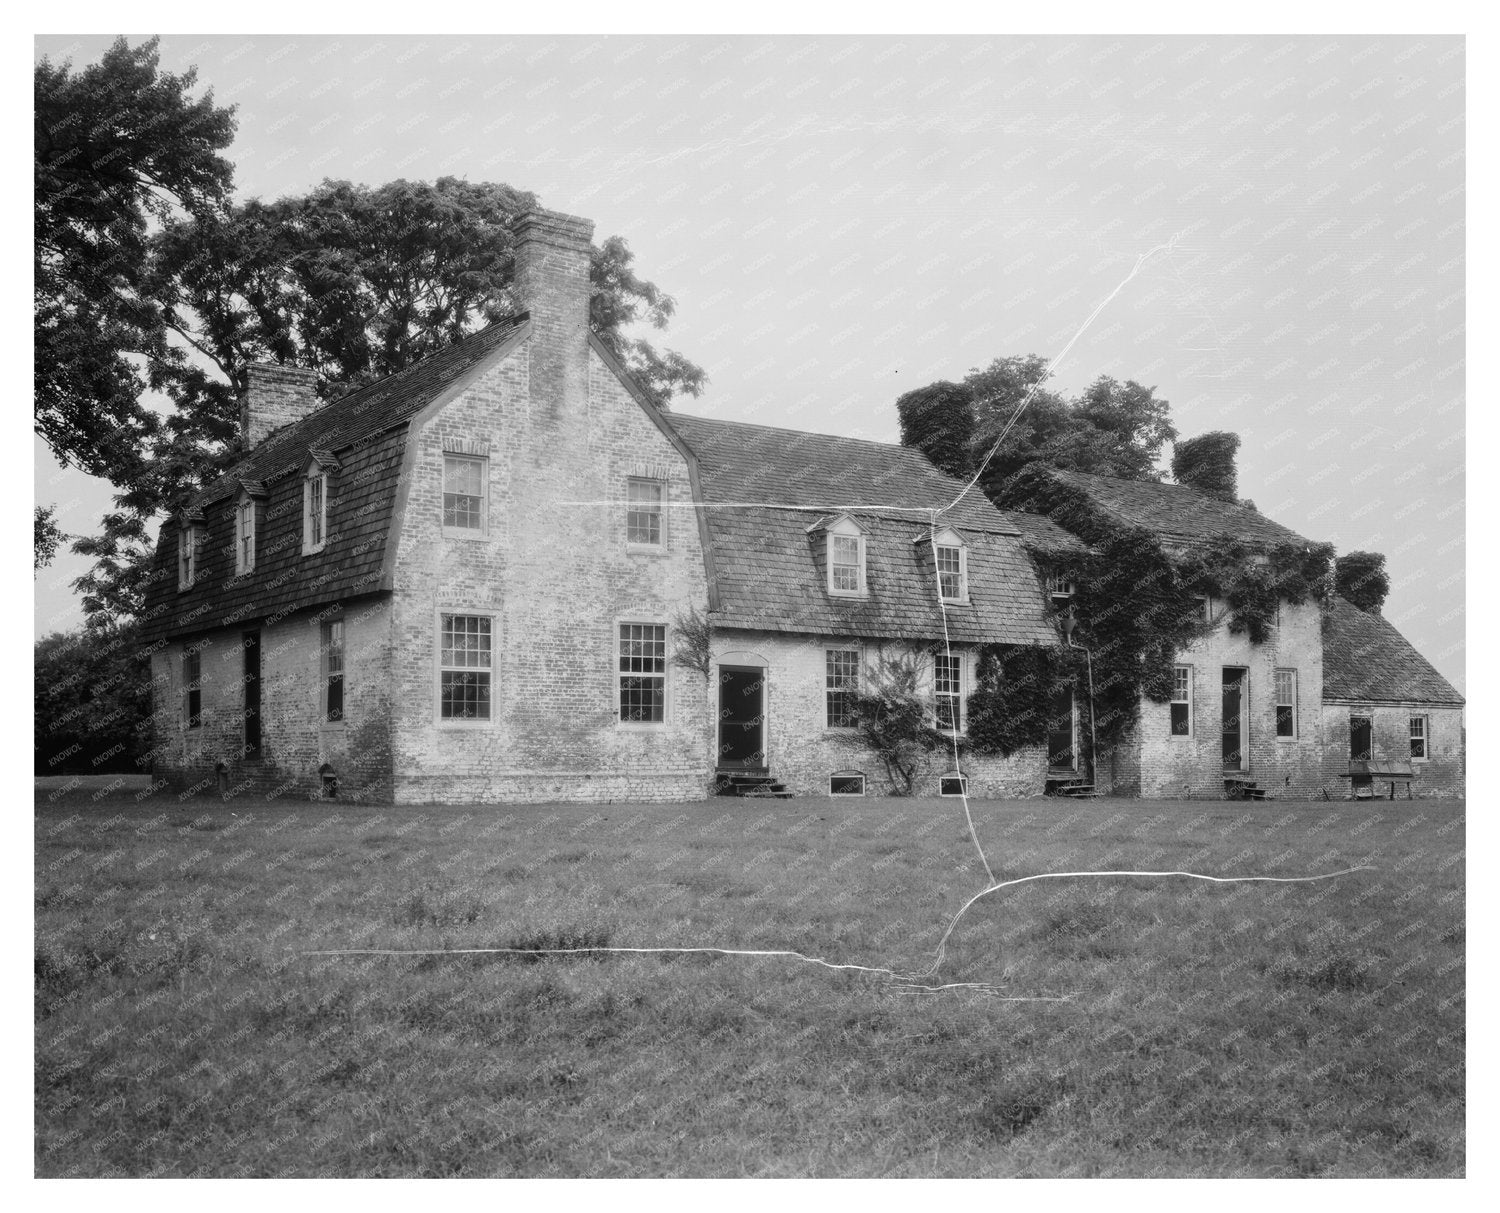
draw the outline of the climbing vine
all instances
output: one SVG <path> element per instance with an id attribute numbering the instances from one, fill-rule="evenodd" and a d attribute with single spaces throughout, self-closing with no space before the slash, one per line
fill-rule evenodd
<path id="1" fill-rule="evenodd" d="M 1095 738 L 1102 751 L 1119 743 L 1137 722 L 1142 698 L 1163 704 L 1172 697 L 1175 656 L 1215 626 L 1203 616 L 1200 594 L 1223 600 L 1228 610 L 1230 630 L 1260 644 L 1270 637 L 1278 601 L 1329 603 L 1332 592 L 1332 546 L 1288 543 L 1265 547 L 1226 534 L 1183 551 L 1168 551 L 1153 533 L 1117 521 L 1098 508 L 1086 493 L 1051 476 L 1045 468 L 1031 464 L 1010 480 L 996 504 L 1047 516 L 1088 544 L 1090 552 L 1048 559 L 1045 571 L 1073 582 L 1071 604 L 1059 619 L 1060 635 L 1073 643 L 1044 660 L 1022 649 L 997 650 L 982 658 L 975 694 L 970 700 L 970 735 L 977 750 L 1002 753 L 1046 741 L 1049 706 L 1059 687 L 1071 682 L 1080 689 L 1092 663 Z"/>

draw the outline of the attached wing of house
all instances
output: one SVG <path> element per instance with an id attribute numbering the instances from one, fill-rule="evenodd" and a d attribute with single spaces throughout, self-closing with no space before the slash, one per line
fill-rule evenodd
<path id="1" fill-rule="evenodd" d="M 1341 597 L 1335 600 L 1323 627 L 1324 701 L 1344 701 L 1356 703 L 1392 703 L 1461 706 L 1466 701 L 1390 622 L 1380 615 L 1363 611 Z"/>

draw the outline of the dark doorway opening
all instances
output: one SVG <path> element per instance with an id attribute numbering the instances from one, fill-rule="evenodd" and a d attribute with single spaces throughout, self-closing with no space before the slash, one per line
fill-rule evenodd
<path id="1" fill-rule="evenodd" d="M 766 771 L 765 671 L 758 667 L 721 666 L 719 672 L 719 745 L 718 768 L 731 770 Z"/>
<path id="2" fill-rule="evenodd" d="M 1238 667 L 1224 667 L 1222 677 L 1222 745 L 1223 765 L 1226 770 L 1243 770 L 1245 746 L 1245 692 L 1246 670 Z"/>
<path id="3" fill-rule="evenodd" d="M 1372 718 L 1367 715 L 1350 715 L 1350 761 L 1370 761 L 1372 757 L 1372 741 L 1373 725 Z"/>
<path id="4" fill-rule="evenodd" d="M 1056 772 L 1077 771 L 1077 717 L 1073 686 L 1063 684 L 1054 693 L 1049 711 L 1048 728 L 1048 756 L 1049 770 Z"/>
<path id="5" fill-rule="evenodd" d="M 261 647 L 259 630 L 243 633 L 244 661 L 244 754 L 245 760 L 254 760 L 260 756 L 262 739 L 261 720 Z"/>

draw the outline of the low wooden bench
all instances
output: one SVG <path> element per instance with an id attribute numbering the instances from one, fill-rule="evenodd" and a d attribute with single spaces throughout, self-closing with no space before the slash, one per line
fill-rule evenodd
<path id="1" fill-rule="evenodd" d="M 1373 797 L 1375 780 L 1383 780 L 1389 783 L 1389 799 L 1395 800 L 1397 784 L 1405 784 L 1408 800 L 1413 799 L 1412 783 L 1416 776 L 1411 761 L 1371 759 L 1367 760 L 1350 760 L 1348 771 L 1340 777 L 1351 779 L 1351 789 L 1357 799 L 1362 791 L 1366 791 Z"/>

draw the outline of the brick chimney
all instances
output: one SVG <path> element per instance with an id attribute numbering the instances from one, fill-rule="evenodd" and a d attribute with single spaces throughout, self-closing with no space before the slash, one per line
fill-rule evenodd
<path id="1" fill-rule="evenodd" d="M 301 420 L 322 404 L 315 392 L 317 373 L 312 370 L 280 364 L 252 363 L 247 367 L 248 387 L 241 399 L 241 432 L 245 451 L 255 447 L 274 431 Z"/>
<path id="2" fill-rule="evenodd" d="M 515 269 L 514 294 L 520 306 L 531 315 L 530 378 L 532 399 L 550 421 L 561 422 L 571 410 L 582 409 L 588 393 L 588 344 L 592 221 L 557 212 L 533 208 L 519 215 L 513 224 Z"/>

